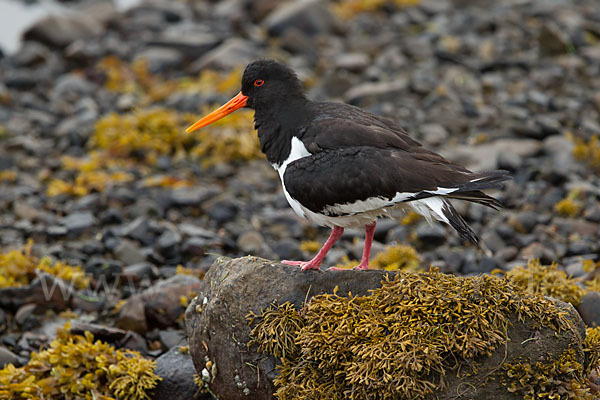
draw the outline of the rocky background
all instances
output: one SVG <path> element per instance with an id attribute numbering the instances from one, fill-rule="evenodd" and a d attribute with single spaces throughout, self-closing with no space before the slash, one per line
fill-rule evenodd
<path id="1" fill-rule="evenodd" d="M 196 134 L 184 134 L 185 126 L 238 92 L 242 67 L 259 56 L 280 59 L 298 72 L 311 99 L 349 102 L 396 121 L 425 145 L 474 170 L 507 169 L 515 177 L 496 195 L 506 207 L 500 213 L 472 204 L 454 204 L 482 239 L 483 249 L 464 244 L 446 225 L 431 225 L 411 215 L 401 220 L 381 220 L 375 234 L 374 255 L 395 244 L 411 245 L 422 268 L 433 265 L 446 272 L 464 275 L 511 269 L 537 257 L 543 265 L 554 262 L 575 278 L 589 279 L 600 252 L 600 146 L 596 135 L 600 134 L 600 9 L 595 0 L 469 0 L 323 1 L 227 0 L 223 1 L 144 1 L 122 12 L 110 1 L 68 2 L 69 12 L 41 19 L 23 33 L 23 43 L 15 53 L 0 53 L 0 290 L 0 364 L 26 365 L 31 353 L 53 340 L 57 328 L 72 319 L 72 332 L 88 331 L 120 348 L 132 348 L 158 361 L 163 378 L 156 395 L 168 392 L 169 375 L 188 383 L 173 385 L 194 394 L 191 363 L 184 353 L 183 312 L 205 272 L 218 256 L 235 257 L 249 254 L 272 259 L 309 259 L 329 232 L 298 219 L 284 199 L 278 176 L 260 153 L 249 112 L 239 112 Z M 325 261 L 330 266 L 360 258 L 362 231 L 347 231 Z M 43 297 L 42 283 L 69 282 L 83 270 L 87 277 L 50 301 Z M 35 279 L 35 268 L 48 274 Z"/>

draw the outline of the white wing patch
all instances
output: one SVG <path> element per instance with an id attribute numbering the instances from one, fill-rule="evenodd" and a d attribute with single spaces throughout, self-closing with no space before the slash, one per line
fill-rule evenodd
<path id="1" fill-rule="evenodd" d="M 291 149 L 288 157 L 280 166 L 274 165 L 272 166 L 278 170 L 282 184 L 284 194 L 288 202 L 297 215 L 302 217 L 306 217 L 304 209 L 298 201 L 292 198 L 286 189 L 284 181 L 284 176 L 287 166 L 292 162 L 311 155 L 301 140 L 294 136 L 291 140 Z"/>
<path id="2" fill-rule="evenodd" d="M 439 187 L 434 191 L 425 190 L 424 192 L 437 195 L 446 195 L 454 192 L 458 190 L 460 188 L 441 188 Z"/>
<path id="3" fill-rule="evenodd" d="M 413 201 L 408 203 L 417 213 L 425 217 L 428 222 L 431 223 L 432 219 L 449 223 L 448 218 L 444 214 L 442 210 L 444 204 L 444 200 L 439 197 L 431 197 L 427 198 Z"/>

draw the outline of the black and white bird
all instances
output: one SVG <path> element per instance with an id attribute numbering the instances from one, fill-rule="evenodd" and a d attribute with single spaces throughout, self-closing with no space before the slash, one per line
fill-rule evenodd
<path id="1" fill-rule="evenodd" d="M 506 171 L 475 173 L 425 148 L 391 120 L 374 115 L 354 106 L 340 103 L 314 102 L 306 98 L 300 81 L 292 70 L 272 60 L 257 60 L 247 66 L 243 74 L 241 90 L 234 98 L 187 129 L 191 132 L 209 124 L 242 107 L 248 107 L 255 110 L 254 120 L 262 150 L 273 167 L 279 172 L 285 196 L 295 213 L 319 225 L 332 227 L 331 235 L 316 256 L 310 261 L 282 261 L 287 264 L 300 266 L 302 270 L 319 269 L 324 257 L 346 228 L 365 227 L 366 234 L 362 259 L 356 269 L 367 269 L 377 218 L 391 214 L 396 209 L 411 209 L 425 217 L 428 221 L 437 220 L 449 224 L 466 240 L 477 244 L 477 236 L 457 212 L 448 199 L 461 199 L 497 209 L 501 206 L 496 199 L 485 194 L 480 190 L 499 187 L 500 182 L 510 179 Z"/>

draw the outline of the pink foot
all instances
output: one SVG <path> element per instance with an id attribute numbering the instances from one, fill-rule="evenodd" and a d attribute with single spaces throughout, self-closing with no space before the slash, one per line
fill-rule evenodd
<path id="1" fill-rule="evenodd" d="M 302 261 L 297 261 L 283 260 L 280 262 L 287 265 L 296 266 L 302 266 L 300 265 L 304 262 Z"/>
<path id="2" fill-rule="evenodd" d="M 297 266 L 301 267 L 301 270 L 304 271 L 312 269 L 315 270 L 320 270 L 320 263 L 318 263 L 311 261 L 306 262 L 304 261 L 296 261 L 282 260 L 281 262 L 284 264 L 288 265 Z"/>
<path id="3" fill-rule="evenodd" d="M 368 268 L 368 264 L 364 265 L 363 264 L 359 264 L 359 265 L 352 268 L 352 270 L 367 270 Z M 350 269 L 344 268 L 332 267 L 327 270 L 338 271 L 347 271 Z"/>

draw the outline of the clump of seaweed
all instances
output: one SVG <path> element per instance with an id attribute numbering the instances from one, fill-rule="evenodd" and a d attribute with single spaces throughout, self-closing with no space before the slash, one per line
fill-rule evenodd
<path id="1" fill-rule="evenodd" d="M 255 318 L 260 318 L 261 322 L 252 330 L 251 335 L 253 338 L 248 345 L 257 344 L 259 352 L 270 354 L 278 358 L 295 357 L 299 354 L 300 348 L 295 342 L 296 335 L 300 329 L 304 327 L 304 322 L 291 303 L 287 302 L 279 306 L 271 305 L 263 311 L 260 317 L 255 314 L 250 314 L 251 324 Z"/>
<path id="2" fill-rule="evenodd" d="M 413 247 L 406 245 L 396 245 L 388 247 L 383 251 L 377 254 L 369 263 L 369 267 L 373 269 L 379 269 L 391 271 L 399 270 L 410 271 L 415 271 L 420 269 L 422 260 L 419 254 Z M 349 260 L 346 256 L 343 262 L 334 266 L 337 268 L 350 269 L 356 266 L 359 262 L 355 260 Z"/>
<path id="3" fill-rule="evenodd" d="M 534 363 L 521 362 L 512 364 L 507 362 L 501 366 L 506 376 L 501 380 L 509 392 L 521 395 L 524 400 L 546 399 L 567 400 L 571 399 L 584 400 L 592 400 L 596 398 L 585 384 L 587 376 L 585 367 L 577 359 L 575 349 L 569 349 L 562 354 L 559 359 L 551 363 L 538 362 Z"/>
<path id="4" fill-rule="evenodd" d="M 594 135 L 588 142 L 579 138 L 574 138 L 575 145 L 573 149 L 573 156 L 578 160 L 584 162 L 595 171 L 600 171 L 600 140 L 598 135 Z"/>
<path id="5" fill-rule="evenodd" d="M 563 216 L 570 217 L 575 217 L 579 215 L 583 209 L 583 204 L 577 200 L 580 194 L 578 190 L 572 190 L 567 197 L 561 200 L 555 204 L 554 209 L 557 213 Z"/>
<path id="6" fill-rule="evenodd" d="M 16 171 L 12 170 L 3 170 L 1 171 L 0 172 L 0 182 L 16 182 L 18 176 Z"/>
<path id="7" fill-rule="evenodd" d="M 29 284 L 36 276 L 36 271 L 46 272 L 52 275 L 57 276 L 68 282 L 73 282 L 77 288 L 86 288 L 89 284 L 90 278 L 86 277 L 84 270 L 79 266 L 73 266 L 59 260 L 54 262 L 48 257 L 39 258 L 32 254 L 33 241 L 30 240 L 26 245 L 19 249 L 9 251 L 4 253 L 0 253 L 0 288 L 7 287 L 24 286 Z"/>
<path id="8" fill-rule="evenodd" d="M 600 327 L 588 327 L 586 330 L 586 337 L 584 341 L 584 353 L 586 357 L 586 361 L 585 365 L 588 376 L 592 371 L 596 371 L 600 372 Z"/>
<path id="9" fill-rule="evenodd" d="M 332 5 L 334 12 L 343 18 L 350 18 L 359 13 L 366 12 L 373 12 L 381 9 L 386 6 L 391 6 L 399 8 L 416 5 L 419 3 L 419 0 L 350 0 L 348 1 L 341 1 L 333 3 Z"/>
<path id="10" fill-rule="evenodd" d="M 584 294 L 584 290 L 578 285 L 576 280 L 570 277 L 563 271 L 559 269 L 556 263 L 546 266 L 542 265 L 539 259 L 533 259 L 528 261 L 527 266 L 518 266 L 505 273 L 506 278 L 511 281 L 514 285 L 529 292 L 545 296 L 549 296 L 575 305 L 578 305 Z M 502 271 L 494 271 L 494 273 L 498 273 Z"/>
<path id="11" fill-rule="evenodd" d="M 16 368 L 11 364 L 0 370 L 0 399 L 58 399 L 118 399 L 129 400 L 150 398 L 147 392 L 155 386 L 162 379 L 154 373 L 156 365 L 155 361 L 143 358 L 139 352 L 128 350 L 118 350 L 106 343 L 98 340 L 94 341 L 93 335 L 89 331 L 82 335 L 74 335 L 69 332 L 69 323 L 63 329 L 59 329 L 57 338 L 51 343 L 48 348 L 37 353 L 32 353 L 30 361 L 24 367 Z"/>
<path id="12" fill-rule="evenodd" d="M 104 117 L 97 122 L 90 144 L 92 148 L 104 150 L 113 156 L 120 158 L 134 158 L 154 165 L 158 156 L 165 154 L 181 158 L 185 157 L 186 149 L 194 143 L 194 137 L 185 133 L 184 128 L 187 123 L 179 114 L 171 110 L 157 108 L 124 115 L 112 113 Z"/>
<path id="13" fill-rule="evenodd" d="M 298 313 L 288 304 L 268 308 L 260 317 L 250 316 L 250 323 L 257 322 L 250 335 L 261 351 L 281 358 L 280 374 L 275 381 L 277 398 L 281 400 L 294 399 L 409 399 L 426 397 L 442 387 L 444 378 L 449 371 L 456 371 L 465 361 L 488 355 L 507 340 L 507 328 L 515 318 L 522 321 L 526 318 L 536 323 L 559 331 L 570 329 L 562 311 L 550 300 L 540 295 L 527 292 L 507 279 L 488 276 L 462 277 L 442 274 L 433 269 L 423 273 L 400 272 L 392 278 L 386 278 L 380 287 L 369 295 L 341 297 L 334 294 L 317 295 Z"/>

